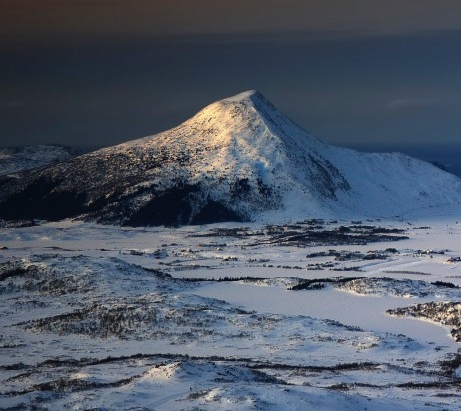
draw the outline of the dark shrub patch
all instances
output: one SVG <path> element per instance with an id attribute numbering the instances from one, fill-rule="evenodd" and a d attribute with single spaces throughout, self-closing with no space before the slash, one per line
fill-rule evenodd
<path id="1" fill-rule="evenodd" d="M 42 176 L 31 183 L 22 191 L 15 194 L 0 204 L 0 218 L 7 220 L 28 219 L 42 219 L 54 221 L 76 216 L 80 214 L 84 211 L 84 205 L 86 201 L 86 194 L 75 191 L 60 191 L 57 188 L 61 182 L 57 180 L 53 180 Z"/>
<path id="2" fill-rule="evenodd" d="M 192 212 L 192 201 L 191 194 L 199 191 L 198 185 L 185 185 L 172 188 L 155 197 L 139 209 L 125 221 L 124 225 L 131 226 L 157 226 L 162 225 L 175 227 L 181 225 L 190 223 Z"/>
<path id="3" fill-rule="evenodd" d="M 191 221 L 191 224 L 206 224 L 220 222 L 232 221 L 237 222 L 241 222 L 245 221 L 241 216 L 229 208 L 218 202 L 212 200 L 208 200 L 207 204 L 203 207 L 197 215 L 195 215 Z"/>

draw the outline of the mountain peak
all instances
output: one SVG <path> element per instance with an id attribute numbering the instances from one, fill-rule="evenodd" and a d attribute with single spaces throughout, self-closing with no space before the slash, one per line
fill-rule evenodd
<path id="1" fill-rule="evenodd" d="M 280 112 L 258 91 L 250 90 L 211 104 L 187 121 L 165 132 L 96 151 L 65 162 L 20 175 L 0 176 L 0 219 L 56 219 L 77 217 L 108 223 L 132 225 L 169 225 L 198 224 L 231 220 L 244 221 L 263 218 L 268 221 L 316 217 L 380 217 L 405 213 L 414 210 L 430 209 L 446 204 L 458 207 L 461 202 L 461 180 L 426 163 L 398 154 L 369 154 L 327 145 L 309 134 Z"/>
<path id="2" fill-rule="evenodd" d="M 220 100 L 223 102 L 240 102 L 245 101 L 266 100 L 264 96 L 257 90 L 247 90 L 249 91 L 242 92 L 236 95 Z"/>
<path id="3" fill-rule="evenodd" d="M 215 102 L 204 108 L 192 118 L 183 124 L 201 132 L 207 129 L 206 134 L 214 134 L 214 139 L 222 141 L 223 137 L 232 137 L 241 140 L 247 138 L 252 146 L 262 148 L 261 144 L 266 144 L 270 139 L 284 142 L 289 145 L 307 145 L 311 147 L 325 145 L 321 141 L 304 130 L 281 112 L 257 90 L 249 90 Z"/>
<path id="4" fill-rule="evenodd" d="M 272 111 L 278 111 L 258 90 L 249 90 L 220 100 L 219 100 L 210 104 L 200 111 L 195 117 L 202 115 L 208 116 L 212 116 L 212 113 L 218 111 L 227 110 L 232 107 L 240 106 L 242 108 L 246 107 L 249 110 L 254 109 L 260 111 L 265 112 L 269 109 Z"/>

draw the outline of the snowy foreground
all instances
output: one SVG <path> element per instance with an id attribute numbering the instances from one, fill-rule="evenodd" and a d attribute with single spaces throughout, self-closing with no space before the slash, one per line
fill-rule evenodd
<path id="1" fill-rule="evenodd" d="M 174 229 L 161 228 L 137 229 L 64 222 L 25 228 L 2 228 L 0 239 L 0 409 L 5 410 L 254 410 L 458 410 L 461 396 L 461 225 L 453 218 L 426 221 L 343 221 L 313 220 L 278 226 L 222 224 Z"/>

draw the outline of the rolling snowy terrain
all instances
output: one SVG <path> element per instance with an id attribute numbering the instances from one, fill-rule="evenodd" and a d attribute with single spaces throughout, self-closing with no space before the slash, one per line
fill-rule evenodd
<path id="1" fill-rule="evenodd" d="M 364 153 L 328 145 L 307 133 L 282 114 L 258 92 L 250 91 L 209 105 L 192 118 L 172 130 L 100 150 L 40 169 L 0 177 L 0 219 L 9 220 L 42 219 L 56 221 L 66 218 L 77 218 L 104 223 L 133 226 L 172 226 L 230 221 L 285 221 L 289 219 L 321 217 L 348 218 L 408 216 L 418 214 L 427 215 L 443 206 L 457 211 L 461 204 L 461 180 L 432 165 L 398 153 L 388 154 Z"/>
<path id="2" fill-rule="evenodd" d="M 238 224 L 232 223 L 174 228 L 125 228 L 67 221 L 1 230 L 0 242 L 0 410 L 54 410 L 58 409 L 99 410 L 390 410 L 459 410 L 461 375 L 460 331 L 461 327 L 461 224 L 451 218 L 427 220 L 305 220 L 282 225 Z"/>

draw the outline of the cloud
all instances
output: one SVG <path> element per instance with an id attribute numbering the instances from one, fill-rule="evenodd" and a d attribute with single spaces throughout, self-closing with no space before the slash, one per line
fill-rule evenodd
<path id="1" fill-rule="evenodd" d="M 365 33 L 383 34 L 412 33 L 431 30 L 461 30 L 461 3 L 457 0 L 364 0 L 309 0 L 267 0 L 263 2 L 254 0 L 177 0 L 168 2 L 164 0 L 139 0 L 132 2 L 121 0 L 61 0 L 1 0 L 0 5 L 0 38 L 7 39 L 9 43 L 14 40 L 59 40 L 61 36 L 134 36 L 145 36 L 215 34 L 274 33 L 301 32 L 331 35 L 331 31 L 343 33 L 345 37 L 352 33 Z"/>

